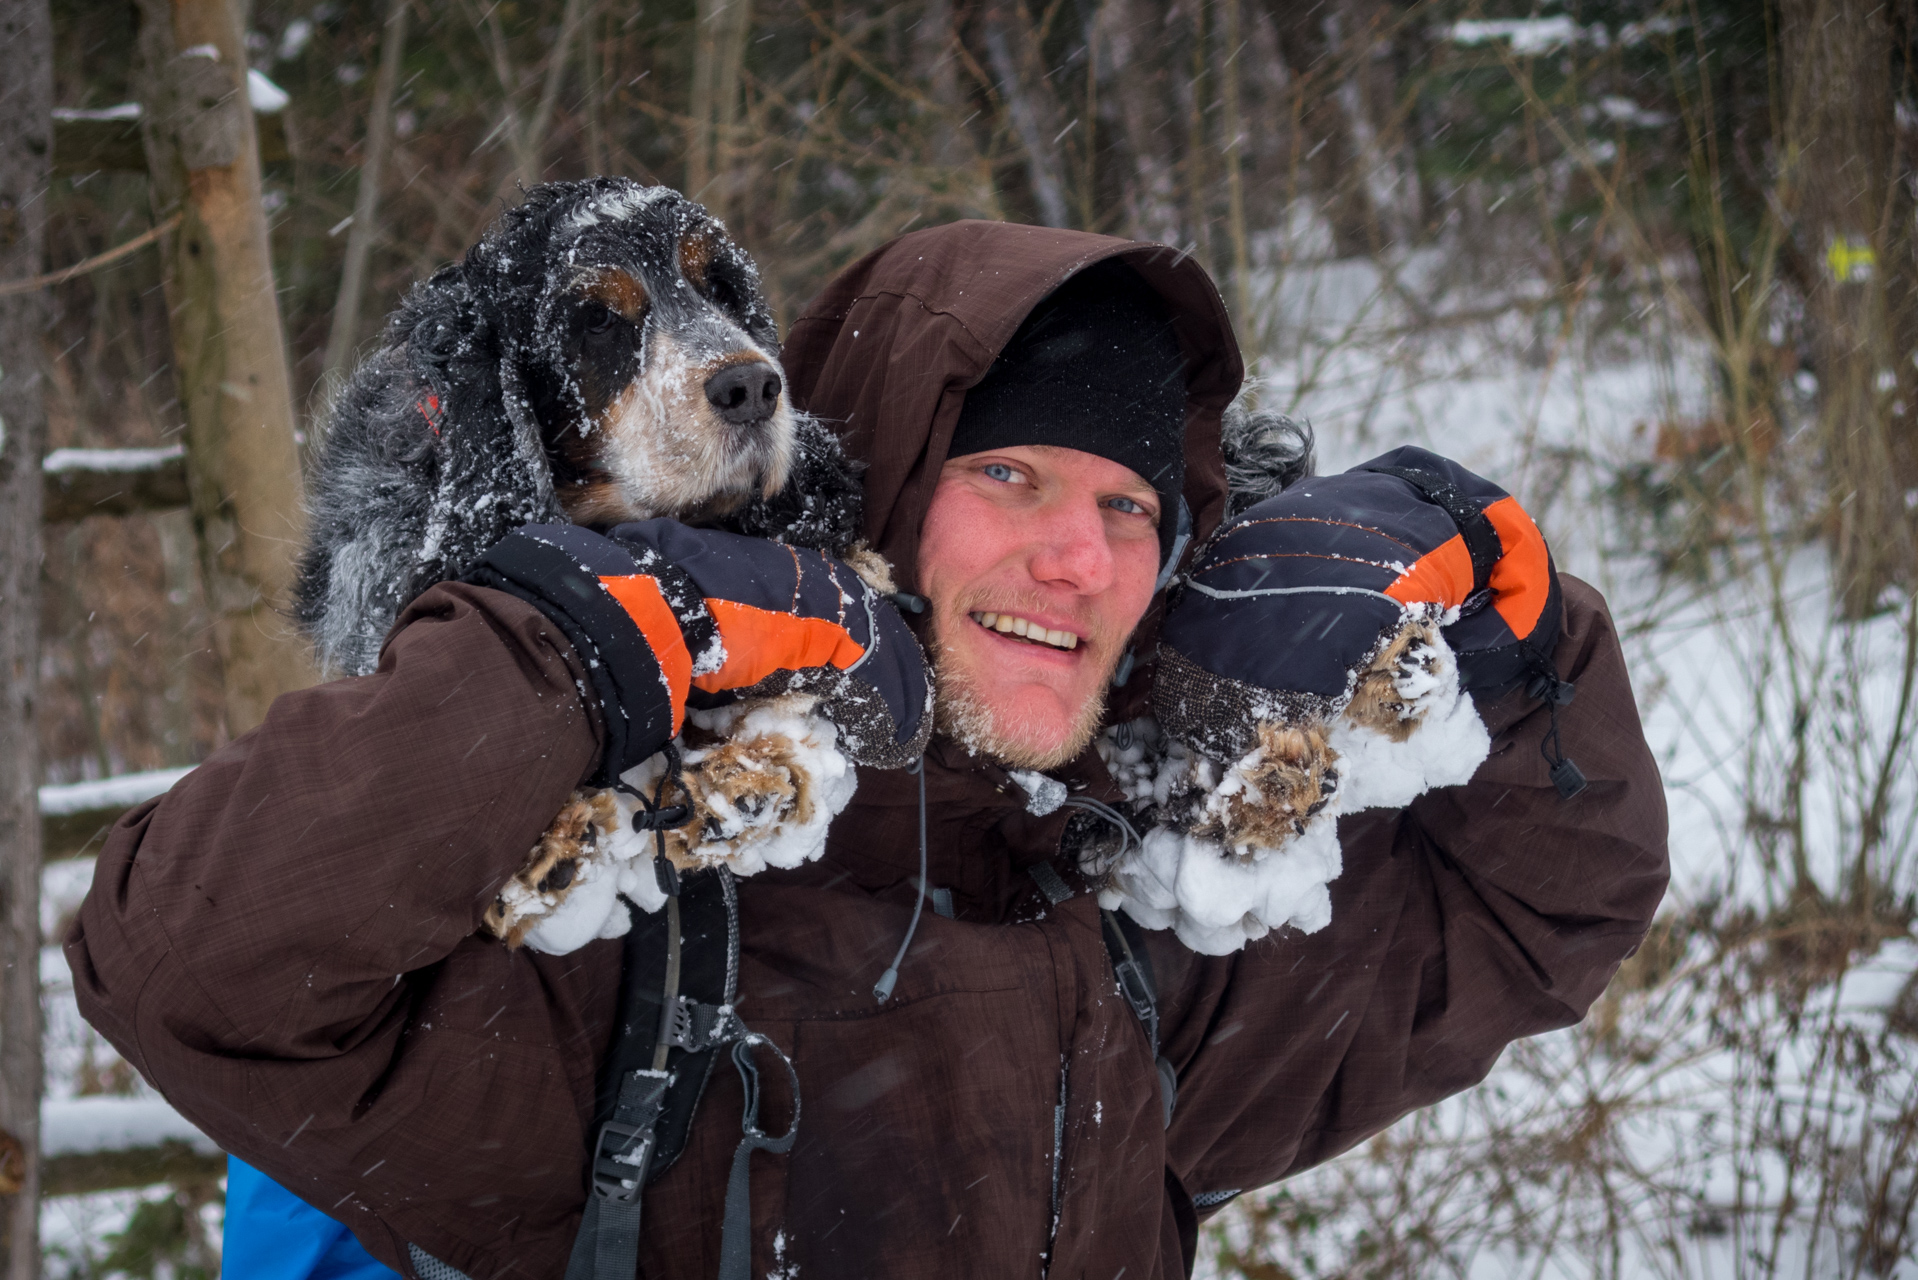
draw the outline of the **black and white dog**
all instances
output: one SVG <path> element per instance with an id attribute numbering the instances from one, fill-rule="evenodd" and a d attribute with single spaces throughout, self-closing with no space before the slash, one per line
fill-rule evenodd
<path id="1" fill-rule="evenodd" d="M 752 262 L 705 210 L 674 191 L 615 178 L 540 185 L 499 219 L 465 257 L 413 288 L 389 320 L 381 343 L 337 396 L 309 488 L 310 534 L 297 579 L 295 610 L 325 669 L 350 676 L 372 672 L 397 612 L 431 584 L 461 577 L 493 543 L 527 523 L 568 521 L 598 528 L 663 516 L 809 547 L 848 559 L 877 591 L 891 591 L 885 563 L 857 542 L 862 514 L 858 476 L 829 431 L 791 406 L 778 360 L 777 334 Z M 742 873 L 816 856 L 827 825 L 850 797 L 853 776 L 825 721 L 792 703 L 729 708 L 689 730 L 684 787 L 699 821 L 675 836 L 674 861 L 688 867 L 724 861 Z M 601 790 L 576 792 L 485 917 L 488 929 L 509 942 L 559 952 L 626 930 L 615 892 L 654 908 L 651 845 L 633 837 L 628 798 Z"/>
<path id="2" fill-rule="evenodd" d="M 789 541 L 845 556 L 857 538 L 861 513 L 858 481 L 831 434 L 791 406 L 779 366 L 777 332 L 751 260 L 702 207 L 667 188 L 601 178 L 535 186 L 464 257 L 413 288 L 387 324 L 380 349 L 364 361 L 337 398 L 309 490 L 310 534 L 298 576 L 295 611 L 326 669 L 344 674 L 370 673 L 396 613 L 427 586 L 460 576 L 490 546 L 522 524 L 563 520 L 599 528 L 661 515 Z"/>

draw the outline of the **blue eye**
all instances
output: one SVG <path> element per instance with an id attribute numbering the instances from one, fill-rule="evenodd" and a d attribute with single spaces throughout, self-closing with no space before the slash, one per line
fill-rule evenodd
<path id="1" fill-rule="evenodd" d="M 982 468 L 982 473 L 990 478 L 1004 482 L 1011 482 L 1019 477 L 1019 473 L 1011 466 L 1001 463 L 991 463 Z"/>
<path id="2" fill-rule="evenodd" d="M 1138 514 L 1150 517 L 1153 513 L 1142 504 L 1130 498 L 1120 496 L 1108 499 L 1108 505 L 1114 509 L 1129 514 Z"/>

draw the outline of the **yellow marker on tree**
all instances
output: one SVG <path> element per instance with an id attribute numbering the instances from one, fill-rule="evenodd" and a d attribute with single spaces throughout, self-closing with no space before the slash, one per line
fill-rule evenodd
<path id="1" fill-rule="evenodd" d="M 1834 280 L 1839 283 L 1862 283 L 1870 279 L 1875 265 L 1875 253 L 1869 243 L 1862 239 L 1846 236 L 1834 236 L 1827 250 L 1827 261 Z"/>

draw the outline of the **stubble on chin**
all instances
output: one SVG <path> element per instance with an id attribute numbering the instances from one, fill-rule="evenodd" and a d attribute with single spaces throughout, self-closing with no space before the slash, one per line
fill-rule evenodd
<path id="1" fill-rule="evenodd" d="M 938 733 L 975 753 L 1005 766 L 1044 772 L 1056 769 L 1081 755 L 1104 722 L 1107 691 L 1122 648 L 1115 647 L 1112 657 L 1104 662 L 1099 679 L 1063 736 L 1013 709 L 996 708 L 950 649 L 941 644 L 936 624 L 927 645 L 935 680 L 935 728 Z"/>

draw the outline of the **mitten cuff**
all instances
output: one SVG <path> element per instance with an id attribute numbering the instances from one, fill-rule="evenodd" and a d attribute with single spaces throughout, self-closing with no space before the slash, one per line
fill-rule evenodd
<path id="1" fill-rule="evenodd" d="M 579 526 L 530 525 L 509 535 L 483 555 L 464 580 L 510 593 L 533 604 L 558 626 L 586 665 L 592 689 L 581 690 L 599 701 L 607 745 L 597 773 L 588 781 L 603 786 L 658 751 L 679 732 L 694 664 L 679 622 L 655 575 L 644 572 L 626 548 Z"/>

